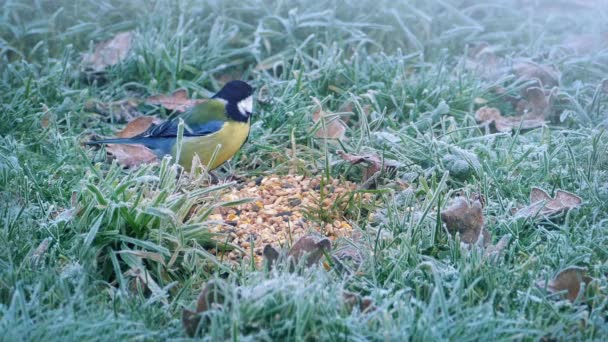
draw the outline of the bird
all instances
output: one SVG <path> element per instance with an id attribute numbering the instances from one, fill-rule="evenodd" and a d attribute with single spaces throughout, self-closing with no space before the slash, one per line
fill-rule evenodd
<path id="1" fill-rule="evenodd" d="M 239 151 L 248 138 L 250 129 L 250 120 L 253 110 L 253 88 L 246 82 L 238 80 L 233 80 L 224 85 L 224 87 L 211 98 L 191 108 L 186 112 L 157 125 L 153 125 L 140 134 L 129 138 L 118 138 L 88 141 L 86 145 L 122 144 L 142 145 L 150 149 L 160 158 L 170 154 L 175 159 L 178 151 L 177 140 L 179 119 L 183 119 L 184 125 L 182 147 L 177 163 L 186 170 L 190 170 L 194 156 L 198 156 L 203 165 L 207 166 L 209 170 L 215 169 L 221 165 Z M 215 149 L 218 150 L 214 158 Z"/>

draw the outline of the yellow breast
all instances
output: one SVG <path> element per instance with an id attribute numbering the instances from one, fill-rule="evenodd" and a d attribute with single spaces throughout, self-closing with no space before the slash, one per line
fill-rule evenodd
<path id="1" fill-rule="evenodd" d="M 233 156 L 239 150 L 246 140 L 248 136 L 250 126 L 248 122 L 233 122 L 226 122 L 219 131 L 205 136 L 195 137 L 184 137 L 179 162 L 186 170 L 190 170 L 194 156 L 197 155 L 203 165 L 207 165 L 210 171 L 218 167 Z M 211 161 L 216 147 L 218 151 L 212 163 Z M 176 146 L 173 147 L 172 155 L 176 156 Z"/>

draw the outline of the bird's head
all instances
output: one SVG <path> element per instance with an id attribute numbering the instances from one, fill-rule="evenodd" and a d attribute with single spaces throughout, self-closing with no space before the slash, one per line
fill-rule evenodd
<path id="1" fill-rule="evenodd" d="M 253 88 L 246 82 L 237 80 L 234 80 L 229 82 L 217 93 L 212 97 L 215 99 L 219 99 L 226 102 L 226 113 L 233 119 L 239 121 L 247 121 L 252 113 L 253 109 L 253 100 L 252 96 L 253 92 Z"/>

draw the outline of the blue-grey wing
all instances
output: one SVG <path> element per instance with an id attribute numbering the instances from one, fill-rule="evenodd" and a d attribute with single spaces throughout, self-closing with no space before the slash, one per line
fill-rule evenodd
<path id="1" fill-rule="evenodd" d="M 151 138 L 157 137 L 160 138 L 168 138 L 177 137 L 179 120 L 175 119 L 160 124 L 151 126 L 148 130 L 139 135 L 140 137 Z M 189 137 L 198 136 L 203 136 L 217 132 L 223 127 L 225 121 L 215 120 L 214 121 L 210 121 L 193 125 L 191 124 L 184 124 L 184 131 L 183 136 Z"/>

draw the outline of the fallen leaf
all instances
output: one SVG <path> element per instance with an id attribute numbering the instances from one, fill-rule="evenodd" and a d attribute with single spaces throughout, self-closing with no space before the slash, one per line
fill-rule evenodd
<path id="1" fill-rule="evenodd" d="M 484 42 L 470 47 L 464 66 L 466 68 L 475 72 L 481 77 L 488 80 L 492 80 L 498 78 L 504 71 L 504 60 L 501 58 L 496 56 L 495 53 L 496 48 Z"/>
<path id="2" fill-rule="evenodd" d="M 83 55 L 83 59 L 82 61 L 86 69 L 95 72 L 103 72 L 107 67 L 116 65 L 126 59 L 130 50 L 131 50 L 134 33 L 129 31 L 116 34 L 113 38 L 98 44 L 95 48 L 93 53 L 87 53 Z"/>
<path id="3" fill-rule="evenodd" d="M 331 242 L 328 238 L 314 234 L 310 234 L 300 237 L 292 247 L 287 254 L 287 259 L 291 258 L 295 264 L 299 263 L 302 257 L 306 257 L 306 266 L 309 267 L 319 262 L 323 256 L 331 251 Z"/>
<path id="4" fill-rule="evenodd" d="M 53 114 L 46 104 L 42 104 L 43 112 L 40 123 L 42 128 L 48 128 L 51 122 L 54 121 L 54 116 Z"/>
<path id="5" fill-rule="evenodd" d="M 147 130 L 150 126 L 154 124 L 158 124 L 162 121 L 157 118 L 152 116 L 141 116 L 129 122 L 124 129 L 116 134 L 118 138 L 129 138 L 137 135 L 142 133 Z"/>
<path id="6" fill-rule="evenodd" d="M 216 280 L 207 283 L 199 295 L 197 301 L 197 306 L 195 312 L 184 308 L 182 312 L 182 323 L 186 332 L 189 337 L 194 337 L 196 333 L 201 320 L 201 313 L 205 312 L 212 308 L 220 308 L 225 301 L 226 287 L 222 281 Z"/>
<path id="7" fill-rule="evenodd" d="M 488 245 L 484 253 L 484 257 L 489 258 L 494 258 L 498 256 L 505 249 L 509 243 L 511 238 L 511 234 L 508 234 L 504 236 L 498 241 L 496 245 Z"/>
<path id="8" fill-rule="evenodd" d="M 512 69 L 514 74 L 522 81 L 533 81 L 537 82 L 532 87 L 547 88 L 551 88 L 559 86 L 560 73 L 555 67 L 547 65 L 543 65 L 530 61 L 519 61 L 513 65 Z"/>
<path id="9" fill-rule="evenodd" d="M 484 220 L 482 212 L 482 203 L 478 200 L 473 200 L 471 204 L 467 199 L 460 196 L 454 199 L 451 205 L 441 212 L 441 219 L 446 225 L 448 231 L 453 234 L 459 233 L 461 241 L 470 244 L 477 244 L 481 239 L 481 244 L 485 247 L 490 243 L 491 239 L 490 233 L 484 227 Z"/>
<path id="10" fill-rule="evenodd" d="M 478 109 L 475 114 L 475 118 L 478 123 L 489 128 L 493 131 L 500 132 L 510 132 L 515 129 L 528 130 L 544 126 L 545 122 L 544 118 L 539 118 L 531 116 L 519 116 L 505 117 L 501 115 L 500 111 L 496 108 L 484 106 Z"/>
<path id="11" fill-rule="evenodd" d="M 345 306 L 348 312 L 352 312 L 354 308 L 358 308 L 360 312 L 365 313 L 365 312 L 374 311 L 376 308 L 374 304 L 372 299 L 367 297 L 362 297 L 358 294 L 346 291 L 343 291 L 343 298 Z"/>
<path id="12" fill-rule="evenodd" d="M 281 253 L 269 244 L 265 246 L 263 254 L 271 269 L 275 263 L 282 258 L 290 260 L 290 269 L 292 272 L 295 266 L 300 263 L 301 258 L 305 257 L 305 266 L 310 267 L 318 263 L 325 254 L 330 252 L 332 247 L 329 239 L 323 236 L 315 234 L 310 234 L 300 237 L 287 253 Z"/>
<path id="13" fill-rule="evenodd" d="M 522 113 L 524 118 L 530 120 L 543 120 L 549 118 L 553 104 L 554 96 L 554 89 L 547 90 L 537 87 L 530 87 L 523 91 L 522 94 L 525 102 L 522 101 L 523 106 L 517 110 Z"/>
<path id="14" fill-rule="evenodd" d="M 280 256 L 280 255 L 279 251 L 275 249 L 272 245 L 268 244 L 264 247 L 263 254 L 264 257 L 267 262 L 268 267 L 271 269 L 278 260 Z"/>
<path id="15" fill-rule="evenodd" d="M 366 164 L 362 178 L 364 182 L 380 170 L 393 170 L 404 165 L 394 160 L 383 159 L 379 156 L 375 154 L 367 154 L 363 155 L 351 154 L 345 152 L 341 150 L 335 152 L 344 160 L 348 162 L 353 165 L 362 164 L 360 163 Z"/>
<path id="16" fill-rule="evenodd" d="M 51 237 L 47 237 L 42 241 L 34 251 L 30 259 L 31 263 L 35 266 L 39 265 L 40 263 L 47 251 L 49 246 L 52 239 Z"/>
<path id="17" fill-rule="evenodd" d="M 107 153 L 121 164 L 127 167 L 134 167 L 143 164 L 151 163 L 157 161 L 157 156 L 149 149 L 142 145 L 111 144 L 107 144 L 106 149 Z M 117 137 L 122 138 L 127 138 L 135 136 L 147 130 L 151 125 L 160 123 L 160 120 L 154 117 L 148 116 L 141 116 L 128 123 L 126 127 L 121 131 L 117 133 Z"/>
<path id="18" fill-rule="evenodd" d="M 345 123 L 337 116 L 332 113 L 324 111 L 321 104 L 317 99 L 313 98 L 313 100 L 317 106 L 317 110 L 313 114 L 313 121 L 315 124 L 319 123 L 319 128 L 316 132 L 316 137 L 324 139 L 344 139 L 347 127 Z"/>
<path id="19" fill-rule="evenodd" d="M 569 301 L 574 302 L 579 296 L 581 289 L 581 284 L 584 283 L 586 287 L 592 280 L 592 278 L 586 275 L 586 268 L 574 266 L 572 266 L 561 271 L 552 279 L 546 284 L 546 290 L 553 294 L 565 292 L 563 294 Z M 545 288 L 545 280 L 540 280 L 536 282 L 537 287 L 541 288 Z"/>
<path id="20" fill-rule="evenodd" d="M 84 106 L 85 110 L 99 114 L 109 118 L 115 122 L 128 122 L 134 120 L 134 119 L 143 115 L 138 109 L 140 102 L 139 100 L 133 98 L 105 103 L 97 101 L 87 101 Z"/>
<path id="21" fill-rule="evenodd" d="M 530 205 L 518 210 L 515 215 L 517 217 L 533 218 L 539 216 L 543 216 L 548 218 L 578 207 L 582 204 L 582 199 L 578 196 L 569 192 L 557 189 L 556 194 L 554 199 L 544 190 L 535 186 L 531 190 L 530 199 Z"/>
<path id="22" fill-rule="evenodd" d="M 261 86 L 257 92 L 256 97 L 256 98 L 259 103 L 266 104 L 270 104 L 272 100 L 272 96 L 269 88 L 266 84 Z"/>
<path id="23" fill-rule="evenodd" d="M 130 283 L 130 288 L 134 293 L 140 288 L 147 292 L 147 291 L 155 297 L 161 299 L 159 300 L 165 304 L 168 304 L 165 294 L 165 292 L 157 283 L 153 278 L 148 270 L 138 267 L 136 268 L 132 268 L 125 272 L 124 271 L 124 276 L 128 278 L 129 276 L 132 280 Z"/>
<path id="24" fill-rule="evenodd" d="M 206 101 L 208 100 L 203 99 L 191 99 L 188 97 L 188 93 L 186 89 L 178 89 L 170 95 L 161 94 L 148 97 L 145 102 L 147 104 L 156 105 L 160 105 L 169 110 L 173 110 L 181 112 L 185 112 L 186 110 Z"/>

